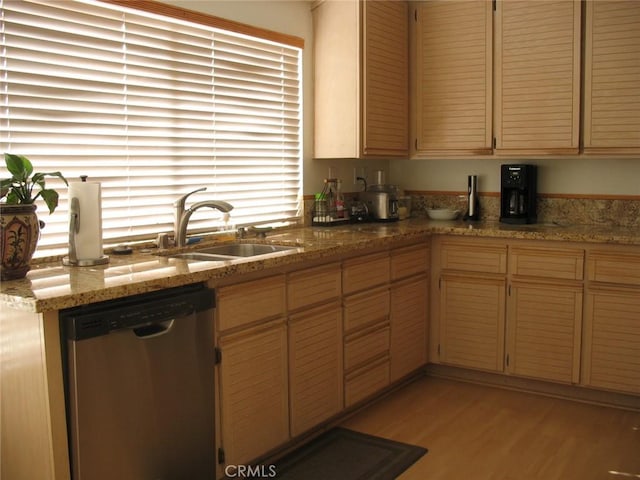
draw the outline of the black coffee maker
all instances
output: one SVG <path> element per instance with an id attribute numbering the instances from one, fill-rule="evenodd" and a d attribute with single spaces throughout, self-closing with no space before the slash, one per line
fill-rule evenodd
<path id="1" fill-rule="evenodd" d="M 536 208 L 537 184 L 537 169 L 535 165 L 518 164 L 520 165 L 501 165 L 501 195 L 500 222 L 511 224 L 525 224 L 536 223 L 537 219 Z"/>

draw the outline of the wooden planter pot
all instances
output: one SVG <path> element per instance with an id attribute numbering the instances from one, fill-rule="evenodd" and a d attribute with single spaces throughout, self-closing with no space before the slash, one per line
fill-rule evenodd
<path id="1" fill-rule="evenodd" d="M 0 204 L 0 255 L 1 259 L 0 270 L 1 280 L 10 280 L 24 278 L 29 270 L 31 260 L 36 248 L 40 230 L 40 226 L 36 212 L 36 205 L 12 205 Z"/>

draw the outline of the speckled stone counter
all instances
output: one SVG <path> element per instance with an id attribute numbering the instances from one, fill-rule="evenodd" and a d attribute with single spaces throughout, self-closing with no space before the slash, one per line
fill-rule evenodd
<path id="1" fill-rule="evenodd" d="M 305 227 L 277 231 L 267 237 L 266 242 L 296 246 L 294 250 L 257 257 L 218 262 L 185 260 L 170 257 L 151 250 L 141 250 L 126 256 L 110 255 L 110 264 L 93 267 L 65 267 L 60 261 L 35 263 L 25 279 L 5 282 L 0 285 L 0 303 L 2 315 L 9 314 L 11 309 L 41 312 L 60 309 L 203 281 L 227 280 L 231 277 L 286 266 L 291 266 L 338 256 L 357 254 L 358 250 L 389 247 L 397 243 L 425 238 L 432 234 L 446 234 L 517 239 L 603 243 L 612 244 L 640 245 L 640 231 L 636 228 L 589 226 L 565 226 L 538 224 L 527 226 L 506 225 L 495 222 L 465 223 L 461 221 L 441 222 L 418 218 L 391 223 L 356 224 L 332 227 Z"/>

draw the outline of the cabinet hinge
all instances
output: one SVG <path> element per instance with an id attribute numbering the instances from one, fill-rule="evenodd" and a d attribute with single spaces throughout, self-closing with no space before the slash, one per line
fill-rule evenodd
<path id="1" fill-rule="evenodd" d="M 493 137 L 493 149 L 496 149 L 497 141 L 496 142 L 496 137 Z"/>
<path id="2" fill-rule="evenodd" d="M 508 296 L 511 296 L 511 284 L 509 284 L 508 287 Z"/>
<path id="3" fill-rule="evenodd" d="M 439 277 L 438 282 L 438 289 L 441 290 L 441 287 L 442 279 L 443 278 Z"/>
<path id="4" fill-rule="evenodd" d="M 496 11 L 497 5 L 496 7 L 497 0 L 493 0 L 492 3 L 492 7 L 494 12 Z"/>
<path id="5" fill-rule="evenodd" d="M 415 150 L 418 150 L 418 141 L 417 137 L 414 141 L 414 144 Z"/>
<path id="6" fill-rule="evenodd" d="M 440 355 L 440 350 L 441 352 L 440 345 L 439 343 L 437 347 L 437 353 L 439 357 Z"/>
<path id="7" fill-rule="evenodd" d="M 509 364 L 509 354 L 507 354 L 506 357 L 506 365 L 508 368 Z"/>
<path id="8" fill-rule="evenodd" d="M 218 448 L 218 463 L 220 464 L 224 464 L 225 462 L 225 454 L 223 448 Z"/>
<path id="9" fill-rule="evenodd" d="M 415 9 L 414 10 L 414 19 L 417 23 L 418 17 L 418 12 L 417 8 Z"/>
<path id="10" fill-rule="evenodd" d="M 220 348 L 219 347 L 215 347 L 214 351 L 215 353 L 215 365 L 217 365 L 221 363 L 222 357 L 222 353 Z"/>

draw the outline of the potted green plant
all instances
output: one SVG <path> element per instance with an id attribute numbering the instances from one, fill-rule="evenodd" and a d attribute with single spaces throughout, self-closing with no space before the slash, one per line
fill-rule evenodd
<path id="1" fill-rule="evenodd" d="M 0 180 L 0 276 L 2 280 L 9 280 L 23 278 L 30 268 L 30 262 L 37 245 L 40 229 L 44 224 L 37 219 L 35 200 L 39 198 L 43 199 L 47 206 L 50 214 L 54 212 L 58 204 L 59 195 L 54 189 L 46 188 L 45 177 L 57 177 L 61 179 L 68 185 L 67 181 L 60 172 L 42 173 L 34 173 L 31 161 L 23 155 L 5 153 L 4 156 L 7 170 L 12 177 Z"/>

